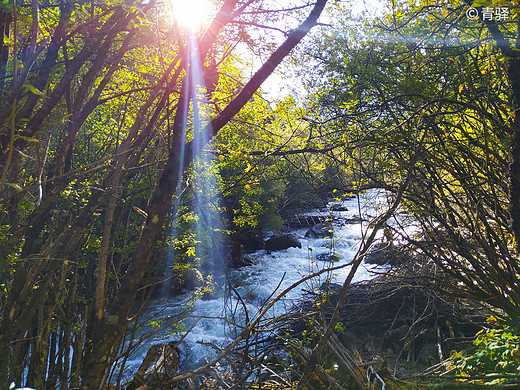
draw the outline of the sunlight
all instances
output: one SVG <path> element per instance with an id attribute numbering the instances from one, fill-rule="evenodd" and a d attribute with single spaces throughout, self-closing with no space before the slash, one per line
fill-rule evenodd
<path id="1" fill-rule="evenodd" d="M 194 212 L 191 224 L 197 240 L 192 242 L 194 253 L 200 259 L 205 258 L 207 263 L 208 281 L 223 269 L 224 260 L 224 237 L 215 233 L 224 227 L 220 224 L 221 219 L 218 214 L 218 189 L 217 169 L 214 158 L 211 154 L 203 153 L 194 153 L 193 150 L 202 150 L 207 145 L 211 138 L 207 124 L 210 120 L 207 110 L 207 96 L 201 90 L 204 86 L 203 66 L 199 56 L 199 51 L 195 34 L 188 34 L 187 54 L 188 60 L 187 73 L 185 81 L 189 86 L 180 103 L 178 109 L 182 110 L 183 126 L 179 165 L 178 181 L 176 185 L 177 190 L 173 209 L 174 215 L 181 209 L 181 199 L 185 190 L 192 191 L 193 202 L 190 211 Z M 175 294 L 172 294 L 172 287 L 175 287 L 174 259 L 176 247 L 175 241 L 182 232 L 181 226 L 173 223 L 170 235 L 172 244 L 169 248 L 165 263 L 164 282 L 161 293 L 164 300 L 175 299 Z M 183 184 L 184 170 L 184 156 L 186 152 L 191 155 L 193 174 Z M 186 142 L 190 137 L 192 147 L 187 147 Z"/>
<path id="2" fill-rule="evenodd" d="M 209 0 L 172 0 L 172 12 L 175 19 L 180 26 L 191 30 L 195 30 L 207 23 L 210 19 L 214 6 Z"/>

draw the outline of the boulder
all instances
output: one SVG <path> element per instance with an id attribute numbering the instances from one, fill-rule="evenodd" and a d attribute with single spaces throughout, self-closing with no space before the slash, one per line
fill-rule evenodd
<path id="1" fill-rule="evenodd" d="M 224 267 L 237 268 L 253 264 L 251 260 L 247 258 L 247 253 L 263 249 L 264 243 L 261 234 L 253 230 L 248 229 L 244 229 L 238 232 L 229 235 L 227 231 L 219 231 L 222 233 L 220 236 L 216 235 L 217 243 L 214 248 L 217 248 L 218 252 L 214 254 L 214 258 L 224 258 L 226 263 Z M 219 268 L 221 268 L 222 264 L 219 264 Z"/>
<path id="2" fill-rule="evenodd" d="M 228 242 L 227 249 L 227 253 L 228 265 L 230 264 L 231 266 L 235 268 L 240 267 L 240 259 L 241 259 L 243 255 L 244 245 L 239 242 L 232 239 Z"/>
<path id="3" fill-rule="evenodd" d="M 239 258 L 235 260 L 233 264 L 235 268 L 238 268 L 246 266 L 251 266 L 254 262 L 253 258 L 249 255 L 248 254 L 244 254 Z"/>
<path id="4" fill-rule="evenodd" d="M 332 211 L 348 211 L 348 209 L 344 204 L 340 203 L 336 203 L 331 206 Z"/>
<path id="5" fill-rule="evenodd" d="M 326 262 L 333 262 L 338 260 L 339 258 L 339 256 L 335 254 L 327 253 L 321 253 L 316 256 L 316 260 Z"/>
<path id="6" fill-rule="evenodd" d="M 186 290 L 192 291 L 200 287 L 204 287 L 204 278 L 202 274 L 198 269 L 192 268 L 174 268 L 171 272 L 170 278 L 164 285 L 163 289 L 166 288 L 166 296 L 174 296 L 178 295 L 182 293 Z"/>
<path id="7" fill-rule="evenodd" d="M 259 293 L 254 290 L 250 290 L 248 291 L 247 291 L 244 297 L 245 297 L 246 301 L 250 302 L 254 302 L 258 300 L 259 298 Z"/>
<path id="8" fill-rule="evenodd" d="M 320 223 L 316 225 L 311 228 L 306 232 L 305 237 L 310 238 L 321 238 L 332 237 L 333 235 L 332 226 L 330 222 L 323 222 L 325 223 Z"/>
<path id="9" fill-rule="evenodd" d="M 153 293 L 153 298 L 164 297 L 172 297 L 181 294 L 187 290 L 191 291 L 204 286 L 204 278 L 201 272 L 196 269 L 192 269 L 174 268 L 167 272 L 162 283 L 155 286 Z"/>
<path id="10" fill-rule="evenodd" d="M 232 240 L 237 242 L 242 245 L 242 250 L 248 252 L 259 250 L 263 249 L 263 244 L 264 246 L 263 239 L 261 233 L 253 231 L 243 230 L 232 235 Z"/>
<path id="11" fill-rule="evenodd" d="M 380 265 L 390 265 L 395 266 L 402 265 L 406 263 L 420 263 L 420 257 L 407 252 L 407 246 L 395 246 L 391 243 L 385 242 L 381 242 L 375 244 L 370 248 L 365 257 L 364 262 L 368 264 Z"/>
<path id="12" fill-rule="evenodd" d="M 191 268 L 186 270 L 182 270 L 178 276 L 184 288 L 190 290 L 194 290 L 199 287 L 204 287 L 204 278 L 202 274 L 199 270 L 194 268 Z"/>
<path id="13" fill-rule="evenodd" d="M 283 234 L 279 235 L 275 235 L 273 236 L 265 242 L 265 250 L 281 250 L 286 249 L 292 247 L 296 247 L 301 248 L 302 246 L 300 242 L 294 235 L 290 234 Z"/>
<path id="14" fill-rule="evenodd" d="M 179 354 L 172 344 L 171 342 L 170 344 L 156 344 L 150 347 L 143 361 L 133 379 L 126 389 L 131 390 L 137 389 L 142 387 L 152 389 L 162 389 L 161 385 L 176 375 L 177 375 L 179 368 Z"/>

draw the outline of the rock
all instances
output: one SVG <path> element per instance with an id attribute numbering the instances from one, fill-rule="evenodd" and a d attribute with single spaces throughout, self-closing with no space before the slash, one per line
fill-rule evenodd
<path id="1" fill-rule="evenodd" d="M 302 246 L 300 242 L 294 235 L 290 234 L 282 234 L 280 235 L 275 235 L 265 242 L 265 249 L 269 251 L 270 250 L 281 250 L 286 249 L 292 247 L 296 247 L 301 248 Z"/>
<path id="2" fill-rule="evenodd" d="M 195 290 L 196 288 L 204 286 L 204 279 L 202 274 L 199 270 L 192 268 L 185 269 L 177 268 L 172 270 L 171 279 L 166 285 L 169 289 L 168 296 L 174 296 L 180 294 L 184 290 Z"/>
<path id="3" fill-rule="evenodd" d="M 154 288 L 153 297 L 172 297 L 181 294 L 186 290 L 193 290 L 199 287 L 204 287 L 204 278 L 201 272 L 196 269 L 188 269 L 174 268 L 165 275 L 165 279 L 162 284 L 160 284 Z"/>
<path id="4" fill-rule="evenodd" d="M 250 255 L 244 254 L 246 255 L 243 255 L 238 259 L 234 262 L 234 266 L 238 268 L 240 267 L 249 266 L 253 264 L 254 262 Z"/>
<path id="5" fill-rule="evenodd" d="M 199 270 L 192 268 L 191 269 L 185 270 L 182 276 L 184 280 L 184 288 L 191 290 L 193 290 L 197 288 L 198 287 L 203 287 L 204 285 L 204 278 L 202 274 Z"/>
<path id="6" fill-rule="evenodd" d="M 133 379 L 126 389 L 131 390 L 137 389 L 143 386 L 146 388 L 161 389 L 161 385 L 173 377 L 178 373 L 179 365 L 179 355 L 176 349 L 175 350 L 171 344 L 156 344 L 151 346 Z"/>
<path id="7" fill-rule="evenodd" d="M 253 260 L 250 254 L 243 253 L 244 249 L 243 245 L 235 241 L 231 241 L 230 245 L 231 249 L 229 253 L 228 261 L 228 265 L 234 268 L 238 268 L 252 265 L 254 261 Z"/>
<path id="8" fill-rule="evenodd" d="M 238 281 L 233 284 L 233 288 L 238 288 L 243 287 L 247 285 L 245 281 L 242 281 L 240 280 Z"/>
<path id="9" fill-rule="evenodd" d="M 329 262 L 333 262 L 338 260 L 340 256 L 329 253 L 321 253 L 316 256 L 316 260 L 320 261 Z"/>
<path id="10" fill-rule="evenodd" d="M 237 242 L 241 244 L 243 250 L 247 252 L 261 250 L 264 244 L 262 235 L 260 233 L 253 231 L 249 231 L 243 230 L 245 231 L 235 233 L 232 237 L 232 240 Z"/>
<path id="11" fill-rule="evenodd" d="M 368 221 L 367 219 L 363 218 L 363 219 L 358 216 L 354 216 L 356 217 L 346 218 L 345 218 L 344 222 L 347 224 L 354 224 L 359 223 L 363 221 Z"/>
<path id="12" fill-rule="evenodd" d="M 244 245 L 239 242 L 232 239 L 228 244 L 228 250 L 229 258 L 233 267 L 237 267 L 237 264 L 242 256 L 244 248 Z"/>
<path id="13" fill-rule="evenodd" d="M 218 252 L 214 254 L 215 258 L 221 258 L 225 259 L 225 268 L 238 268 L 252 264 L 252 260 L 244 256 L 248 253 L 263 249 L 264 245 L 263 239 L 261 233 L 248 229 L 242 229 L 242 230 L 231 235 L 229 235 L 227 231 L 220 231 L 222 234 L 216 237 L 217 242 L 215 246 Z M 218 267 L 221 268 L 223 264 L 219 264 Z M 209 272 L 213 272 L 213 270 L 208 270 Z"/>
<path id="14" fill-rule="evenodd" d="M 348 209 L 344 204 L 340 203 L 336 203 L 331 206 L 332 211 L 348 211 Z"/>
<path id="15" fill-rule="evenodd" d="M 311 228 L 306 232 L 305 237 L 312 238 L 321 238 L 332 237 L 333 235 L 332 226 L 330 222 L 323 222 L 325 223 L 320 223 L 316 225 Z"/>
<path id="16" fill-rule="evenodd" d="M 259 297 L 259 294 L 254 290 L 250 290 L 246 292 L 245 297 L 246 301 L 253 302 L 257 301 Z"/>
<path id="17" fill-rule="evenodd" d="M 390 265 L 395 266 L 400 265 L 405 263 L 418 262 L 420 258 L 414 257 L 410 254 L 406 252 L 406 247 L 394 246 L 393 244 L 386 242 L 382 242 L 374 245 L 368 251 L 364 261 L 368 264 L 381 265 Z"/>

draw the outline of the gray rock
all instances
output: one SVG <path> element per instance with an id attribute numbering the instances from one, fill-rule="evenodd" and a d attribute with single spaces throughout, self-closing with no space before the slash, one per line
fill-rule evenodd
<path id="1" fill-rule="evenodd" d="M 348 211 L 348 208 L 346 206 L 341 203 L 335 203 L 337 204 L 333 204 L 331 209 L 333 210 L 331 211 Z"/>
<path id="2" fill-rule="evenodd" d="M 247 252 L 259 250 L 263 249 L 263 238 L 260 232 L 252 231 L 245 230 L 239 233 L 235 233 L 232 237 L 233 241 L 239 242 L 242 246 L 242 250 Z"/>
<path id="3" fill-rule="evenodd" d="M 137 389 L 143 386 L 147 388 L 160 389 L 162 384 L 176 375 L 179 369 L 179 353 L 169 344 L 155 344 L 148 350 L 147 354 L 132 381 L 127 387 L 127 390 Z"/>
<path id="4" fill-rule="evenodd" d="M 325 222 L 321 223 L 314 226 L 306 232 L 305 237 L 312 238 L 321 238 L 332 237 L 333 235 L 331 222 Z"/>
<path id="5" fill-rule="evenodd" d="M 265 242 L 265 249 L 269 251 L 272 250 L 281 250 L 286 249 L 292 247 L 296 247 L 301 248 L 302 246 L 300 242 L 294 235 L 290 234 L 283 234 L 279 235 L 275 235 L 273 236 Z"/>
<path id="6" fill-rule="evenodd" d="M 191 290 L 204 286 L 204 278 L 202 274 L 199 270 L 193 268 L 181 271 L 184 284 L 184 288 Z"/>
<path id="7" fill-rule="evenodd" d="M 334 254 L 328 253 L 321 253 L 316 256 L 316 260 L 326 262 L 333 262 L 338 260 L 339 258 L 339 256 Z"/>
<path id="8" fill-rule="evenodd" d="M 254 290 L 250 290 L 246 292 L 245 297 L 246 301 L 253 302 L 257 301 L 259 298 L 259 293 Z"/>
<path id="9" fill-rule="evenodd" d="M 245 266 L 249 266 L 253 264 L 254 262 L 252 258 L 247 254 L 244 254 L 239 258 L 234 261 L 233 266 L 236 268 L 244 267 Z"/>

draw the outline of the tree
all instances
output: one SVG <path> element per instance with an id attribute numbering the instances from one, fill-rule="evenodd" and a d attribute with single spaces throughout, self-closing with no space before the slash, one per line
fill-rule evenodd
<path id="1" fill-rule="evenodd" d="M 188 121 L 195 107 L 189 98 L 198 93 L 190 79 L 197 61 L 203 66 L 209 96 L 233 90 L 228 86 L 215 85 L 216 66 L 224 63 L 239 42 L 252 43 L 244 27 L 259 25 L 258 18 L 276 18 L 285 11 L 268 11 L 254 1 L 224 0 L 208 29 L 193 37 L 165 21 L 166 14 L 158 2 L 112 3 L 56 2 L 4 5 L 0 15 L 2 30 L 6 36 L 1 46 L 0 163 L 3 218 L 0 275 L 4 288 L 1 304 L 0 341 L 0 386 L 7 387 L 11 381 L 20 381 L 24 370 L 28 367 L 27 384 L 39 388 L 68 387 L 99 388 L 104 384 L 109 367 L 133 315 L 132 311 L 139 289 L 154 282 L 154 270 L 159 261 L 155 253 L 168 220 L 173 198 L 182 173 L 204 146 L 187 140 L 198 130 L 196 123 Z M 287 33 L 284 42 L 274 51 L 251 79 L 235 94 L 214 101 L 212 119 L 204 126 L 210 140 L 241 110 L 269 75 L 316 23 L 327 0 L 319 0 L 305 6 L 310 8 L 308 17 L 296 28 Z M 137 242 L 126 253 L 113 251 L 115 245 L 132 242 Z M 145 288 L 143 298 L 151 292 Z"/>
<path id="2" fill-rule="evenodd" d="M 403 191 L 403 205 L 421 227 L 416 234 L 406 237 L 416 250 L 427 257 L 441 270 L 438 281 L 445 290 L 493 307 L 503 319 L 516 324 L 519 318 L 518 253 L 515 225 L 517 201 L 515 193 L 516 169 L 516 55 L 510 42 L 519 35 L 509 28 L 510 21 L 468 21 L 466 3 L 444 4 L 421 3 L 416 6 L 405 4 L 395 5 L 388 14 L 377 21 L 377 27 L 363 26 L 345 26 L 320 38 L 311 48 L 318 66 L 318 75 L 312 80 L 322 115 L 328 124 L 329 135 L 343 140 L 347 146 L 344 164 L 354 165 L 368 184 L 396 193 L 409 173 L 410 161 L 419 156 L 408 185 Z"/>

